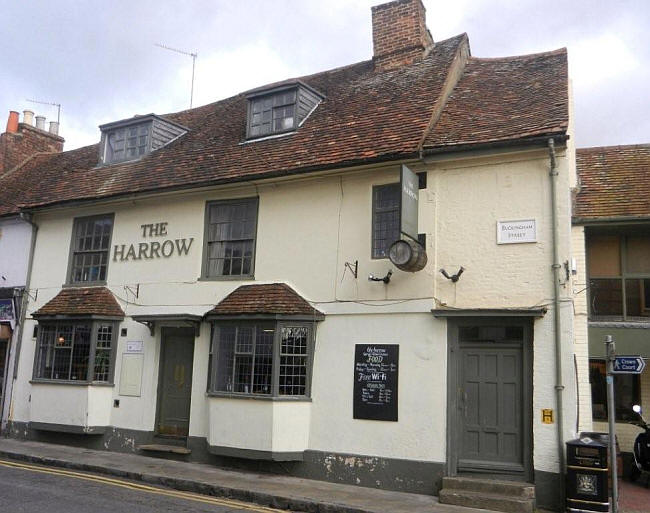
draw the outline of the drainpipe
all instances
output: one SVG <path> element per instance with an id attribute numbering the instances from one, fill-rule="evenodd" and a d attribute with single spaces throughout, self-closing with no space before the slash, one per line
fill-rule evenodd
<path id="1" fill-rule="evenodd" d="M 557 207 L 557 179 L 558 175 L 554 142 L 553 138 L 549 138 L 548 143 L 550 162 L 551 206 L 552 226 L 553 265 L 552 263 L 554 289 L 554 331 L 556 382 L 555 386 L 557 414 L 557 445 L 560 475 L 560 492 L 561 504 L 565 504 L 565 483 L 564 479 L 565 471 L 563 428 L 563 389 L 562 354 L 560 296 L 560 279 L 561 265 L 559 261 Z"/>
<path id="2" fill-rule="evenodd" d="M 30 285 L 33 262 L 38 225 L 32 221 L 32 214 L 21 212 L 20 215 L 21 220 L 30 224 L 32 228 L 31 239 L 28 261 L 28 265 L 25 283 L 25 287 L 21 303 L 21 308 L 20 323 L 18 327 L 18 335 L 16 349 L 16 355 L 14 360 L 13 379 L 17 380 L 18 366 L 22 342 L 23 328 L 26 316 L 26 312 L 29 300 L 29 289 Z"/>

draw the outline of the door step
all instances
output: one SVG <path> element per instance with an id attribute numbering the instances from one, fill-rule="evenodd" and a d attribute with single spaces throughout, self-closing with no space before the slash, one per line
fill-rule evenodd
<path id="1" fill-rule="evenodd" d="M 146 444 L 137 446 L 137 449 L 143 451 L 147 452 L 170 453 L 176 454 L 187 455 L 191 453 L 191 450 L 186 447 L 176 445 L 158 444 Z"/>
<path id="2" fill-rule="evenodd" d="M 444 477 L 442 487 L 439 493 L 439 502 L 443 504 L 457 505 L 461 506 L 499 511 L 507 513 L 533 513 L 535 509 L 535 488 L 533 484 L 509 481 L 456 477 Z"/>

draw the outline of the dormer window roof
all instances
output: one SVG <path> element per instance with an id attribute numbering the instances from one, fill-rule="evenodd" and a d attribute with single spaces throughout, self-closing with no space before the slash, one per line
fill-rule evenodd
<path id="1" fill-rule="evenodd" d="M 251 139 L 289 132 L 296 130 L 324 98 L 322 94 L 301 81 L 291 81 L 284 84 L 251 91 L 247 94 L 248 101 L 247 138 Z"/>
<path id="2" fill-rule="evenodd" d="M 100 163 L 104 165 L 136 160 L 151 152 L 160 148 L 187 132 L 187 128 L 158 116 L 154 114 L 148 114 L 105 124 L 99 127 L 101 131 L 100 154 Z"/>

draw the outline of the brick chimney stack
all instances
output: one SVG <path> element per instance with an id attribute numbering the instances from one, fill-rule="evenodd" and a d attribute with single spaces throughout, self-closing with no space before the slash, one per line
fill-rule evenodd
<path id="1" fill-rule="evenodd" d="M 373 53 L 373 59 L 376 70 L 381 71 L 393 69 L 410 64 L 423 58 L 433 46 L 433 40 L 426 26 L 426 20 L 425 9 L 421 0 L 396 0 L 391 2 L 372 7 Z"/>
<path id="2" fill-rule="evenodd" d="M 0 134 L 0 175 L 12 169 L 38 153 L 55 153 L 63 151 L 64 139 L 55 133 L 31 126 L 32 115 L 31 111 L 25 111 L 24 122 L 19 123 L 18 112 L 10 111 L 5 133 Z"/>

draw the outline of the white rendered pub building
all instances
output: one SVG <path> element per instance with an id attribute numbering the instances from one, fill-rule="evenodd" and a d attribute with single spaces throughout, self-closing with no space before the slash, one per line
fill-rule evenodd
<path id="1" fill-rule="evenodd" d="M 574 315 L 570 190 L 575 183 L 566 51 L 486 60 L 471 56 L 466 34 L 435 43 L 426 27 L 420 0 L 399 0 L 372 9 L 374 54 L 371 60 L 265 86 L 211 104 L 172 114 L 139 116 L 103 125 L 98 145 L 31 159 L 12 177 L 32 185 L 19 202 L 38 227 L 29 290 L 39 292 L 29 301 L 9 421 L 11 436 L 151 455 L 169 445 L 184 459 L 360 485 L 423 493 L 441 494 L 442 477 L 494 475 L 535 485 L 538 505 L 558 506 L 564 443 L 590 424 L 585 317 Z"/>

